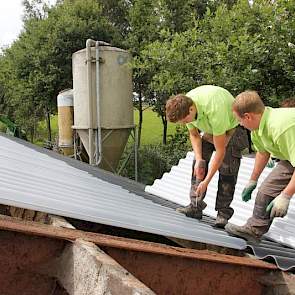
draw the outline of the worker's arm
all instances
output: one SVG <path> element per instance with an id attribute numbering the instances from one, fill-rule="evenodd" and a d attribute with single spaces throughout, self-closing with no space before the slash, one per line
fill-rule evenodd
<path id="1" fill-rule="evenodd" d="M 267 152 L 257 152 L 256 154 L 254 167 L 251 175 L 250 180 L 254 181 L 258 182 L 257 181 L 266 165 L 267 164 L 270 157 L 270 154 Z"/>
<path id="2" fill-rule="evenodd" d="M 199 165 L 199 164 L 202 159 L 202 140 L 200 135 L 197 129 L 195 128 L 191 129 L 189 129 L 189 132 L 191 144 L 193 149 L 196 162 L 195 165 L 194 169 L 194 173 L 195 177 L 199 179 L 203 179 L 205 176 L 205 169 L 204 165 Z"/>
<path id="3" fill-rule="evenodd" d="M 286 187 L 283 191 L 283 193 L 290 197 L 291 200 L 291 198 L 295 193 L 295 171 L 294 171 L 290 181 Z"/>
<path id="4" fill-rule="evenodd" d="M 294 171 L 290 181 L 286 187 L 278 196 L 274 198 L 267 208 L 266 211 L 270 211 L 271 210 L 270 214 L 270 218 L 279 217 L 283 217 L 287 214 L 290 201 L 292 197 L 295 193 L 295 171 Z"/>
<path id="5" fill-rule="evenodd" d="M 269 161 L 270 155 L 268 152 L 257 152 L 256 154 L 254 167 L 250 178 L 248 182 L 244 188 L 242 192 L 242 199 L 244 202 L 248 202 L 251 198 L 252 197 L 252 193 L 255 189 L 257 186 L 257 182 L 263 170 Z"/>
<path id="6" fill-rule="evenodd" d="M 279 217 L 283 217 L 287 214 L 289 205 L 291 199 L 295 193 L 295 171 L 294 171 L 290 180 L 286 187 L 283 190 L 279 195 L 274 198 L 267 208 L 267 212 L 271 210 L 270 214 L 270 218 Z M 289 154 L 290 158 L 290 160 L 294 160 L 294 153 L 295 143 L 293 140 L 289 141 L 289 137 L 290 137 L 295 140 L 294 136 L 294 132 L 293 129 L 289 129 L 285 133 L 281 135 L 278 142 L 282 149 L 284 149 L 286 154 Z M 294 167 L 294 161 L 289 161 L 291 162 L 293 167 Z"/>
<path id="7" fill-rule="evenodd" d="M 189 132 L 191 144 L 194 152 L 195 158 L 197 160 L 201 160 L 202 158 L 202 140 L 200 135 L 197 129 L 195 128 L 191 129 L 189 129 Z"/>
<path id="8" fill-rule="evenodd" d="M 227 140 L 226 138 L 226 134 L 222 134 L 224 135 L 214 136 L 213 134 L 213 141 L 215 148 L 216 151 L 211 162 L 208 172 L 205 178 L 199 185 L 196 191 L 196 195 L 202 195 L 206 190 L 209 183 L 213 177 L 214 175 L 221 165 L 223 161 L 226 151 L 226 144 Z"/>

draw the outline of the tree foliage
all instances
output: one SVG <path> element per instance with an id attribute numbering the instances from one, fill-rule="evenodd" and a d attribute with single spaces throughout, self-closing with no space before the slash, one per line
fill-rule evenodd
<path id="1" fill-rule="evenodd" d="M 24 22 L 24 29 L 17 41 L 13 43 L 11 47 L 5 50 L 0 64 L 4 65 L 1 69 L 0 82 L 3 86 L 5 90 L 5 99 L 7 108 L 5 112 L 10 114 L 16 121 L 30 131 L 33 137 L 36 121 L 44 116 L 44 112 L 54 112 L 56 107 L 56 97 L 60 90 L 72 87 L 71 58 L 74 52 L 85 47 L 85 43 L 88 38 L 98 39 L 110 42 L 120 43 L 120 36 L 117 30 L 114 26 L 102 13 L 103 10 L 101 4 L 93 0 L 84 0 L 68 1 L 66 0 L 62 3 L 58 4 L 54 7 L 43 6 L 44 12 L 40 12 L 40 6 L 36 11 L 31 7 L 27 7 L 27 15 Z M 41 1 L 35 1 L 39 6 Z"/>
<path id="2" fill-rule="evenodd" d="M 294 4 L 289 1 L 277 1 L 273 3 L 269 1 L 256 1 L 251 5 L 245 0 L 241 0 L 231 8 L 225 5 L 220 5 L 214 13 L 208 9 L 204 18 L 197 21 L 194 27 L 184 32 L 177 33 L 163 41 L 156 41 L 148 45 L 142 52 L 143 67 L 146 72 L 152 73 L 152 78 L 149 87 L 154 91 L 165 92 L 169 94 L 174 94 L 178 92 L 184 92 L 203 84 L 214 84 L 225 87 L 234 94 L 249 88 L 257 90 L 274 105 L 282 97 L 291 96 L 294 92 L 294 44 Z"/>
<path id="3" fill-rule="evenodd" d="M 294 95 L 295 83 L 294 57 L 295 47 L 295 2 L 286 0 L 253 0 L 251 6 L 247 0 L 85 0 L 59 0 L 54 7 L 50 7 L 45 0 L 24 0 L 25 13 L 24 18 L 24 28 L 17 40 L 0 54 L 0 89 L 1 111 L 31 132 L 33 137 L 36 121 L 43 117 L 45 112 L 56 112 L 56 97 L 59 91 L 72 86 L 71 67 L 71 57 L 74 52 L 85 47 L 85 41 L 89 38 L 106 41 L 129 50 L 134 56 L 133 68 L 134 89 L 140 96 L 138 108 L 141 112 L 141 123 L 143 119 L 142 97 L 149 103 L 162 119 L 163 127 L 163 140 L 165 144 L 167 125 L 164 107 L 168 97 L 179 92 L 184 93 L 202 84 L 215 84 L 225 87 L 234 94 L 247 89 L 257 89 L 265 100 L 276 107 L 280 99 Z"/>
<path id="4" fill-rule="evenodd" d="M 185 31 L 194 25 L 195 21 L 199 16 L 196 12 L 197 7 L 196 3 L 201 1 L 191 0 L 137 0 L 131 8 L 129 14 L 130 26 L 130 30 L 127 41 L 130 49 L 134 56 L 134 81 L 135 89 L 139 94 L 139 98 L 145 97 L 145 101 L 154 106 L 154 109 L 162 119 L 163 127 L 163 143 L 166 144 L 167 122 L 163 108 L 163 99 L 168 94 L 166 90 L 160 91 L 156 91 L 151 87 L 153 78 L 159 69 L 158 64 L 149 65 L 147 61 L 145 52 L 150 49 L 150 44 L 154 44 L 158 42 L 162 45 L 165 40 L 170 40 L 174 34 Z M 139 111 L 140 127 L 142 120 L 142 104 L 140 98 L 138 107 Z"/>

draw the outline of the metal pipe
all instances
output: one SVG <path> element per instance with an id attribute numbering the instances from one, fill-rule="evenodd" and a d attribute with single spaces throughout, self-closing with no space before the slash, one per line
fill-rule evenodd
<path id="1" fill-rule="evenodd" d="M 102 41 L 96 41 L 95 45 L 96 51 L 96 102 L 97 122 L 97 126 L 96 147 L 96 165 L 99 165 L 102 159 L 102 137 L 101 126 L 100 105 L 100 63 L 99 65 L 100 59 L 99 45 L 106 46 L 110 46 L 110 44 L 106 42 Z"/>
<path id="2" fill-rule="evenodd" d="M 95 46 L 95 41 L 91 39 L 87 39 L 86 44 L 86 54 L 87 72 L 88 92 L 88 99 L 89 97 L 88 104 L 88 133 L 89 139 L 88 137 L 89 150 L 88 148 L 89 156 L 89 164 L 93 166 L 93 157 L 94 159 L 93 152 L 93 112 L 92 108 L 93 102 L 92 95 L 93 97 L 92 90 L 92 81 L 91 64 L 92 60 L 91 55 L 91 46 Z"/>
<path id="3" fill-rule="evenodd" d="M 135 125 L 134 128 L 134 159 L 135 175 L 135 180 L 137 183 L 138 179 L 138 138 L 137 129 Z"/>
<path id="4" fill-rule="evenodd" d="M 98 40 L 95 45 L 96 49 L 96 101 L 97 121 L 97 134 L 96 141 L 97 139 L 96 146 L 96 165 L 99 165 L 102 159 L 102 138 L 101 127 L 100 108 L 100 69 L 99 60 L 100 56 L 99 47 L 100 43 Z"/>
<path id="5" fill-rule="evenodd" d="M 74 159 L 77 160 L 77 145 L 76 141 L 77 139 L 76 130 L 73 130 L 74 134 Z"/>

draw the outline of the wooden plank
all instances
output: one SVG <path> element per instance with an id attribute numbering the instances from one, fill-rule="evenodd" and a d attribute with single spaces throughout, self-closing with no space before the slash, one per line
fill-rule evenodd
<path id="1" fill-rule="evenodd" d="M 2 215 L 0 218 L 0 229 L 24 233 L 34 235 L 66 240 L 70 241 L 74 241 L 77 239 L 82 239 L 96 244 L 102 246 L 125 249 L 142 252 L 154 253 L 171 256 L 179 256 L 194 259 L 210 261 L 228 264 L 234 264 L 257 268 L 278 269 L 275 265 L 261 261 L 245 257 L 239 257 L 221 254 L 205 250 L 198 250 L 173 247 L 161 244 L 154 243 L 112 236 L 96 233 L 86 232 L 74 229 L 62 228 L 56 227 L 35 222 L 26 221 Z"/>

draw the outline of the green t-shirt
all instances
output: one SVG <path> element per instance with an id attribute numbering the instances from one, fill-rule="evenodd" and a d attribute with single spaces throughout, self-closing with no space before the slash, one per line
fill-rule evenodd
<path id="1" fill-rule="evenodd" d="M 295 108 L 276 108 L 266 107 L 261 119 L 259 127 L 257 130 L 251 132 L 251 136 L 254 147 L 257 151 L 270 153 L 272 156 L 281 160 L 288 160 L 294 168 L 295 166 Z"/>
<path id="2" fill-rule="evenodd" d="M 187 128 L 190 129 L 196 128 L 202 131 L 216 136 L 224 134 L 229 130 L 234 128 L 238 125 L 238 121 L 235 118 L 232 111 L 232 104 L 235 98 L 225 89 L 217 86 L 209 85 L 203 85 L 192 90 L 187 93 L 186 96 L 190 97 L 196 105 L 197 109 L 197 118 L 196 120 L 186 124 Z"/>

